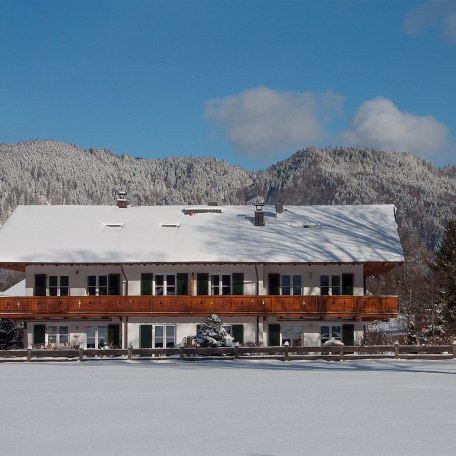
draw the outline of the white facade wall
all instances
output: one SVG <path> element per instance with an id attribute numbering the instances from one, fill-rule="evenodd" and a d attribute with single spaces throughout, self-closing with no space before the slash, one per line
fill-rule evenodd
<path id="1" fill-rule="evenodd" d="M 279 264 L 275 265 L 227 265 L 212 264 L 198 265 L 171 265 L 167 264 L 159 265 L 127 265 L 123 267 L 116 265 L 85 265 L 65 266 L 35 265 L 27 267 L 26 276 L 26 296 L 33 296 L 34 278 L 35 274 L 43 274 L 60 276 L 64 275 L 69 276 L 70 296 L 85 296 L 87 292 L 87 276 L 96 275 L 120 274 L 122 294 L 126 294 L 128 288 L 128 295 L 136 296 L 140 295 L 141 273 L 162 274 L 166 274 L 189 273 L 189 294 L 196 295 L 196 277 L 198 273 L 221 274 L 244 273 L 244 295 L 256 295 L 257 277 L 258 275 L 258 294 L 263 295 L 268 294 L 268 274 L 273 273 L 296 275 L 302 276 L 303 295 L 320 295 L 320 275 L 341 275 L 345 273 L 354 273 L 354 295 L 364 295 L 363 280 L 363 265 L 357 264 L 300 265 Z"/>
<path id="2" fill-rule="evenodd" d="M 95 326 L 95 347 L 99 347 L 98 328 L 107 326 L 111 324 L 118 324 L 121 332 L 121 344 L 124 349 L 130 344 L 135 348 L 140 348 L 140 325 L 152 325 L 152 340 L 155 340 L 155 327 L 160 326 L 174 326 L 174 343 L 177 347 L 187 337 L 196 335 L 197 325 L 201 324 L 202 318 L 153 318 L 149 317 L 139 318 L 128 318 L 128 323 L 117 318 L 106 320 L 80 320 L 76 321 L 62 320 L 36 320 L 27 322 L 27 330 L 24 336 L 24 343 L 25 347 L 34 345 L 33 334 L 35 325 L 46 325 L 45 342 L 41 345 L 44 349 L 51 341 L 49 328 L 63 326 L 68 327 L 68 341 L 70 346 L 76 343 L 87 348 L 87 326 Z M 358 344 L 363 335 L 364 327 L 363 322 L 338 320 L 332 321 L 287 321 L 268 317 L 266 321 L 260 316 L 258 323 L 256 317 L 225 317 L 222 322 L 226 325 L 242 324 L 244 329 L 244 344 L 254 344 L 256 340 L 257 324 L 259 329 L 259 344 L 268 346 L 269 324 L 280 324 L 280 346 L 287 340 L 290 340 L 290 345 L 294 345 L 299 339 L 304 346 L 319 346 L 321 342 L 321 326 L 338 326 L 342 329 L 344 324 L 354 324 L 354 343 Z M 126 328 L 128 341 L 125 340 Z"/>
<path id="3" fill-rule="evenodd" d="M 363 266 L 359 264 L 330 264 L 326 265 L 280 264 L 237 265 L 225 264 L 195 264 L 185 265 L 154 264 L 146 265 L 120 265 L 36 265 L 28 266 L 26 272 L 26 296 L 33 296 L 35 274 L 45 274 L 49 276 L 69 276 L 70 296 L 87 296 L 87 276 L 96 275 L 119 274 L 121 279 L 121 293 L 133 296 L 141 295 L 141 273 L 151 273 L 155 276 L 171 274 L 189 273 L 189 294 L 196 295 L 196 277 L 198 273 L 221 274 L 244 273 L 244 295 L 256 295 L 258 286 L 258 294 L 263 295 L 268 294 L 268 276 L 272 273 L 284 275 L 300 275 L 304 295 L 320 295 L 320 275 L 327 275 L 331 276 L 352 273 L 354 277 L 354 295 L 363 295 Z M 170 325 L 175 327 L 175 345 L 181 343 L 184 338 L 196 334 L 196 326 L 201 323 L 202 318 L 177 317 L 157 318 L 149 317 L 139 318 L 135 317 L 126 319 L 114 318 L 93 321 L 87 320 L 32 321 L 28 323 L 24 343 L 28 346 L 33 344 L 33 325 L 44 324 L 48 327 L 63 325 L 69 328 L 69 343 L 76 341 L 87 347 L 87 326 L 106 326 L 110 324 L 121 324 L 121 338 L 124 349 L 130 343 L 137 349 L 140 344 L 139 325 L 152 325 L 153 338 L 156 326 L 165 326 Z M 244 343 L 255 343 L 258 338 L 260 344 L 268 345 L 270 324 L 280 324 L 280 344 L 289 339 L 292 343 L 297 341 L 308 346 L 317 346 L 321 343 L 321 326 L 340 326 L 353 323 L 355 342 L 363 336 L 363 323 L 359 321 L 337 320 L 333 321 L 323 320 L 282 320 L 270 317 L 265 318 L 247 317 L 227 317 L 223 318 L 224 324 L 242 324 L 244 328 Z M 45 345 L 47 345 L 49 336 L 47 331 Z"/>

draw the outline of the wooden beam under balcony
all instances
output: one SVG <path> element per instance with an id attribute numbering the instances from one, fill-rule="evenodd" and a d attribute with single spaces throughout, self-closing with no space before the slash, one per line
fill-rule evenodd
<path id="1" fill-rule="evenodd" d="M 353 318 L 367 320 L 383 318 L 394 318 L 398 316 L 398 299 L 394 296 L 245 296 L 109 296 L 31 297 L 0 297 L 0 318 L 16 319 L 18 320 L 63 318 L 67 319 L 76 318 L 128 317 L 200 317 L 212 314 L 223 316 L 264 316 L 305 319 L 330 318 Z"/>

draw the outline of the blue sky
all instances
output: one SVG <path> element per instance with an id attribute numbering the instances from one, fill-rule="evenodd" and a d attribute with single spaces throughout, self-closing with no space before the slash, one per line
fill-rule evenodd
<path id="1" fill-rule="evenodd" d="M 276 1 L 44 1 L 0 0 L 0 142 L 7 143 L 39 138 L 51 138 L 78 145 L 82 148 L 97 147 L 141 157 L 158 158 L 177 155 L 212 156 L 252 169 L 266 166 L 307 146 L 358 145 L 413 152 L 440 165 L 456 163 L 456 0 Z"/>

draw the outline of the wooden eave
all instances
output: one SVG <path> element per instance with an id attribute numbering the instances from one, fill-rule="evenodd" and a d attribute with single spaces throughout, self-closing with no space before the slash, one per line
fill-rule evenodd
<path id="1" fill-rule="evenodd" d="M 18 271 L 22 272 L 26 272 L 25 271 L 27 264 L 23 263 L 0 263 L 0 268 L 5 269 Z"/>
<path id="2" fill-rule="evenodd" d="M 402 265 L 402 262 L 267 262 L 234 262 L 220 261 L 212 262 L 204 261 L 182 262 L 163 262 L 151 261 L 149 262 L 64 262 L 60 263 L 52 262 L 4 263 L 0 263 L 0 268 L 18 271 L 25 272 L 27 266 L 105 266 L 103 265 L 116 266 L 153 265 L 244 265 L 294 265 L 317 266 L 336 265 L 340 266 L 347 265 L 362 265 L 364 268 L 364 276 L 382 275 L 388 272 L 398 265 Z"/>

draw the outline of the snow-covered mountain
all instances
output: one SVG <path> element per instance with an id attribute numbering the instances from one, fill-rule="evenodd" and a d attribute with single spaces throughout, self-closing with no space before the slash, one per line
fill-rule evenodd
<path id="1" fill-rule="evenodd" d="M 310 148 L 302 150 L 264 170 L 252 172 L 210 157 L 176 157 L 154 160 L 141 159 L 126 155 L 116 155 L 107 150 L 94 149 L 82 150 L 77 146 L 51 140 L 35 140 L 14 144 L 0 144 L 0 222 L 4 221 L 18 204 L 114 204 L 117 189 L 127 190 L 129 202 L 136 205 L 167 204 L 199 204 L 215 200 L 222 204 L 246 204 L 262 199 L 269 203 L 299 204 L 394 203 L 399 209 L 398 220 L 403 231 L 412 234 L 418 242 L 424 241 L 428 247 L 436 247 L 446 221 L 454 217 L 456 206 L 456 167 L 436 168 L 430 163 L 410 154 L 385 152 L 373 149 L 349 148 Z"/>

